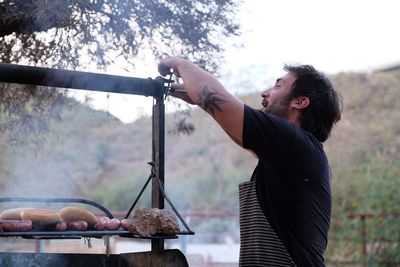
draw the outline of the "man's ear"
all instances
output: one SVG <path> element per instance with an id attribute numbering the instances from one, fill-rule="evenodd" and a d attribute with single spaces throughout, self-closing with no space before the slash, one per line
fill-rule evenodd
<path id="1" fill-rule="evenodd" d="M 295 109 L 300 109 L 298 110 L 304 109 L 309 106 L 310 102 L 310 99 L 308 97 L 304 96 L 300 96 L 293 99 L 292 103 L 292 107 Z"/>

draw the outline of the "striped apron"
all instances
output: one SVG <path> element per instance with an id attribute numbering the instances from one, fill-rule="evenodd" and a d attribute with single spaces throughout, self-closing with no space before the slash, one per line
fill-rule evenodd
<path id="1" fill-rule="evenodd" d="M 271 227 L 268 221 L 262 211 L 257 198 L 256 192 L 255 181 L 249 181 L 239 184 L 240 214 L 240 250 L 239 267 L 271 266 L 278 267 L 296 266 L 292 260 L 286 249 L 277 235 Z"/>

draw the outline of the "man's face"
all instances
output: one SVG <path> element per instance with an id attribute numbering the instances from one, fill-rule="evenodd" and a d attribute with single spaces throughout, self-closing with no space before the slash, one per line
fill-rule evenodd
<path id="1" fill-rule="evenodd" d="M 278 116 L 282 118 L 287 119 L 290 111 L 289 106 L 289 102 L 286 98 L 291 91 L 292 90 L 292 86 L 296 78 L 292 73 L 288 72 L 287 74 L 277 79 L 275 85 L 269 89 L 268 89 L 261 94 L 262 98 L 262 104 L 263 108 L 262 109 L 265 113 Z"/>

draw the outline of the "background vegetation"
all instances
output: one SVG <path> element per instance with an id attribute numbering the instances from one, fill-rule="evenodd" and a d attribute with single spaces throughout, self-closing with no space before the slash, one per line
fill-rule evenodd
<path id="1" fill-rule="evenodd" d="M 324 144 L 334 172 L 333 187 L 333 217 L 327 256 L 331 262 L 369 262 L 370 266 L 393 266 L 393 262 L 400 262 L 399 244 L 400 236 L 399 214 L 400 210 L 400 198 L 398 191 L 400 184 L 400 127 L 398 123 L 400 116 L 400 73 L 375 72 L 371 73 L 340 73 L 331 78 L 345 100 L 342 121 L 336 126 L 330 139 Z M 0 196 L 63 196 L 84 197 L 96 201 L 110 209 L 127 211 L 150 173 L 150 166 L 146 163 L 151 160 L 151 118 L 144 117 L 131 124 L 123 124 L 105 112 L 95 111 L 64 96 L 64 100 L 50 107 L 60 111 L 59 119 L 48 119 L 46 133 L 37 135 L 34 130 L 26 132 L 17 140 L 28 138 L 31 142 L 14 142 L 16 134 L 10 127 L 4 127 L 0 135 Z M 179 114 L 168 114 L 166 118 L 166 130 L 171 133 L 166 135 L 166 183 L 167 193 L 179 211 L 223 211 L 238 212 L 237 184 L 249 178 L 256 161 L 249 153 L 243 151 L 228 138 L 215 122 L 200 110 L 194 108 L 191 117 L 185 118 L 195 125 L 195 130 L 191 135 L 173 134 Z M 231 238 L 238 240 L 238 219 L 221 217 L 215 219 L 191 220 L 189 224 L 199 234 L 190 239 L 194 242 L 212 241 L 222 243 L 224 236 L 201 235 L 208 232 L 230 233 Z M 259 107 L 259 93 L 240 96 L 244 101 L 255 107 Z M 139 206 L 148 206 L 150 201 L 148 189 L 139 202 Z M 12 118 L 3 114 L 1 118 L 1 124 L 9 123 Z M 34 105 L 29 101 L 28 107 Z"/>
<path id="2" fill-rule="evenodd" d="M 178 0 L 174 1 L 156 0 L 151 1 L 111 0 L 72 0 L 68 1 L 60 0 L 0 0 L 0 61 L 4 63 L 24 62 L 33 65 L 68 68 L 74 68 L 82 67 L 87 70 L 88 65 L 94 65 L 102 69 L 113 63 L 116 59 L 121 59 L 129 66 L 136 64 L 139 56 L 143 56 L 143 50 L 150 51 L 149 55 L 159 58 L 164 55 L 181 54 L 209 69 L 215 69 L 223 54 L 224 48 L 223 44 L 227 37 L 236 36 L 239 32 L 239 27 L 235 19 L 235 12 L 242 1 L 222 0 L 204 0 L 198 1 Z"/>
<path id="3" fill-rule="evenodd" d="M 204 0 L 198 1 L 178 0 L 174 1 L 158 0 L 149 1 L 131 0 L 52 0 L 0 0 L 0 63 L 16 63 L 25 65 L 89 71 L 108 71 L 110 65 L 124 74 L 135 72 L 136 63 L 141 62 L 141 67 L 151 61 L 167 55 L 183 55 L 210 71 L 215 71 L 223 59 L 226 41 L 234 42 L 234 37 L 240 34 L 239 25 L 235 15 L 242 1 L 222 0 Z M 6 115 L 12 114 L 12 125 L 21 125 L 39 131 L 46 127 L 44 120 L 59 117 L 57 110 L 51 106 L 59 104 L 65 92 L 44 88 L 39 89 L 31 86 L 27 86 L 22 90 L 15 91 L 11 88 L 0 88 L 0 111 Z M 8 127 L 9 123 L 1 126 Z"/>

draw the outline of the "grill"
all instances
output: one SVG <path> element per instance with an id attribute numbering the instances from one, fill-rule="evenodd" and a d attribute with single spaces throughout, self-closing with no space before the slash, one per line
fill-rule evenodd
<path id="1" fill-rule="evenodd" d="M 0 82 L 32 85 L 105 92 L 137 95 L 154 97 L 152 113 L 152 151 L 151 172 L 141 191 L 126 214 L 125 219 L 129 216 L 144 191 L 151 182 L 151 204 L 152 208 L 164 209 L 165 201 L 167 201 L 185 229 L 178 235 L 193 235 L 194 233 L 184 221 L 164 191 L 164 167 L 165 155 L 164 151 L 165 135 L 165 115 L 164 98 L 172 89 L 168 87 L 173 80 L 160 77 L 147 79 L 65 70 L 0 63 Z M 147 252 L 115 255 L 98 255 L 48 253 L 0 253 L 0 266 L 55 266 L 54 261 L 58 259 L 56 266 L 186 266 L 187 262 L 183 254 L 178 250 L 164 250 L 164 240 L 178 238 L 178 236 L 142 236 L 134 235 L 125 230 L 101 231 L 51 231 L 35 228 L 30 232 L 0 232 L 0 237 L 18 237 L 28 239 L 69 239 L 92 238 L 102 238 L 106 236 L 118 236 L 128 238 L 151 239 L 151 251 Z M 34 202 L 43 203 L 78 203 L 97 208 L 109 218 L 113 218 L 112 213 L 105 207 L 91 200 L 75 198 L 0 197 L 0 202 L 21 202 L 30 203 Z M 13 265 L 17 260 L 26 262 L 21 265 Z"/>

